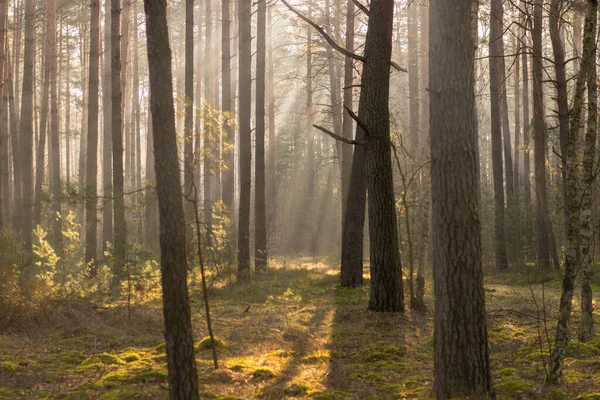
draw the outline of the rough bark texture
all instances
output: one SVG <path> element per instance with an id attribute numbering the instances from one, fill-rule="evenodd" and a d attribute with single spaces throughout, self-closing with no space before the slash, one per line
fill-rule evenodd
<path id="1" fill-rule="evenodd" d="M 342 229 L 344 227 L 352 170 L 353 148 L 345 144 L 342 148 L 341 186 L 342 194 Z M 349 57 L 345 57 L 344 64 L 344 79 L 343 98 L 344 106 L 353 110 L 353 95 L 354 91 L 353 87 L 354 81 L 354 60 Z M 348 0 L 346 12 L 346 29 L 345 48 L 354 53 L 354 44 L 355 6 L 353 0 Z M 347 112 L 343 114 L 343 136 L 347 139 L 352 139 L 353 133 L 353 120 Z M 360 286 L 362 286 L 362 261 L 361 264 L 361 277 Z M 344 282 L 342 279 L 342 285 L 345 286 Z"/>
<path id="2" fill-rule="evenodd" d="M 368 207 L 370 247 L 370 266 L 371 276 L 369 306 L 370 310 L 396 312 L 404 310 L 402 277 L 397 236 L 397 222 L 393 181 L 389 111 L 389 91 L 390 65 L 392 49 L 393 19 L 394 0 L 372 0 L 365 49 L 365 64 L 363 74 L 363 90 L 365 111 L 364 122 L 367 128 L 366 139 L 367 182 L 369 197 Z"/>
<path id="3" fill-rule="evenodd" d="M 550 239 L 548 221 L 547 193 L 546 182 L 546 172 L 545 168 L 547 141 L 547 130 L 545 119 L 543 85 L 542 28 L 542 12 L 543 0 L 535 0 L 534 5 L 533 44 L 533 109 L 534 113 L 533 120 L 534 146 L 535 182 L 536 200 L 536 229 L 537 251 L 537 260 L 539 268 L 548 268 L 550 264 Z"/>
<path id="4" fill-rule="evenodd" d="M 251 114 L 251 85 L 252 81 L 251 70 L 251 0 L 238 0 L 239 47 L 238 51 L 239 57 L 239 140 L 240 144 L 239 163 L 239 182 L 240 186 L 239 193 L 238 242 L 238 278 L 244 279 L 250 275 L 250 239 L 249 235 L 251 182 L 251 126 L 250 122 Z"/>
<path id="5" fill-rule="evenodd" d="M 114 255 L 114 271 L 116 280 L 122 279 L 125 268 L 126 238 L 125 210 L 124 197 L 123 152 L 122 119 L 121 53 L 120 20 L 120 0 L 111 0 L 111 55 L 112 115 L 113 175 L 114 213 L 114 241 L 113 245 Z"/>
<path id="6" fill-rule="evenodd" d="M 230 33 L 231 19 L 230 0 L 222 0 L 222 50 L 221 54 L 222 66 L 221 74 L 222 94 L 222 100 L 221 107 L 223 113 L 230 115 L 232 111 L 231 90 L 231 42 Z M 224 167 L 222 171 L 223 177 L 223 185 L 222 190 L 223 201 L 227 209 L 231 219 L 233 219 L 234 201 L 235 184 L 234 177 L 234 130 L 228 117 L 223 127 L 225 133 L 223 155 L 224 163 Z"/>
<path id="7" fill-rule="evenodd" d="M 587 194 L 593 181 L 593 166 L 595 154 L 597 113 L 596 104 L 596 86 L 595 59 L 596 55 L 595 42 L 598 0 L 588 0 L 588 4 L 584 30 L 583 51 L 580 69 L 578 73 L 571 114 L 566 164 L 567 199 L 568 211 L 567 240 L 564 273 L 555 341 L 550 360 L 548 375 L 548 381 L 554 383 L 559 381 L 563 373 L 563 361 L 569 339 L 568 325 L 571 315 L 573 294 L 577 269 L 584 258 L 589 258 L 589 254 L 591 234 L 591 194 Z M 579 144 L 586 84 L 590 98 L 588 114 L 588 126 L 585 138 L 584 165 L 583 180 L 579 171 L 577 148 Z M 585 300 L 586 290 L 585 285 L 582 289 L 582 300 Z M 587 294 L 591 295 L 591 289 Z"/>
<path id="8" fill-rule="evenodd" d="M 87 264 L 97 259 L 97 181 L 98 141 L 99 83 L 100 17 L 100 4 L 99 0 L 92 0 L 91 5 L 90 30 L 91 34 L 90 41 L 89 84 L 90 96 L 88 106 L 88 126 L 87 159 L 86 200 L 86 252 L 85 259 Z"/>
<path id="9" fill-rule="evenodd" d="M 259 0 L 257 14 L 257 42 L 256 65 L 256 101 L 255 108 L 256 116 L 255 151 L 255 266 L 256 270 L 265 270 L 267 267 L 267 238 L 265 184 L 265 100 L 266 88 L 265 84 L 266 80 L 266 20 L 267 0 Z"/>
<path id="10" fill-rule="evenodd" d="M 474 76 L 474 58 L 475 44 L 472 32 L 472 0 L 449 1 L 443 0 L 430 0 L 430 109 L 433 243 L 434 286 L 435 296 L 434 342 L 434 393 L 438 399 L 461 398 L 487 398 L 492 396 L 483 284 L 479 210 L 479 166 L 475 117 Z"/>
<path id="11" fill-rule="evenodd" d="M 579 234 L 580 242 L 580 252 L 583 277 L 581 287 L 581 319 L 579 339 L 584 342 L 593 338 L 593 299 L 591 282 L 593 277 L 592 262 L 592 243 L 595 231 L 594 221 L 592 217 L 594 196 L 594 185 L 597 179 L 597 170 L 596 151 L 598 114 L 597 101 L 597 65 L 596 61 L 597 47 L 596 36 L 598 8 L 597 0 L 588 1 L 588 11 L 591 15 L 589 21 L 586 21 L 586 42 L 584 42 L 584 54 L 588 52 L 593 64 L 589 68 L 587 79 L 588 110 L 587 127 L 584 144 L 583 169 L 581 187 L 581 217 Z"/>
<path id="12" fill-rule="evenodd" d="M 174 400 L 192 400 L 199 399 L 198 384 L 187 282 L 187 269 L 185 231 L 182 194 L 175 125 L 171 68 L 171 54 L 169 42 L 166 13 L 166 0 L 144 0 L 147 29 L 147 41 L 151 95 L 151 111 L 153 115 L 154 147 L 161 150 L 155 153 L 155 166 L 160 220 L 161 266 L 163 297 L 163 308 L 169 382 L 169 399 Z"/>
<path id="13" fill-rule="evenodd" d="M 502 0 L 492 0 L 490 18 L 490 33 L 489 37 L 490 43 L 489 71 L 490 75 L 490 99 L 492 159 L 495 212 L 495 234 L 494 238 L 496 267 L 502 270 L 508 268 L 505 233 L 505 213 L 503 173 L 501 115 L 500 104 L 500 83 L 502 63 L 500 62 L 503 46 L 501 46 L 502 36 Z"/>

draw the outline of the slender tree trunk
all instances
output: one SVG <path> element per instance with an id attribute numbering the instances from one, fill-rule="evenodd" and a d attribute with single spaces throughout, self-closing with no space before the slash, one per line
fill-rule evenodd
<path id="1" fill-rule="evenodd" d="M 221 107 L 223 113 L 228 117 L 224 119 L 224 124 L 223 128 L 225 132 L 223 151 L 224 164 L 223 175 L 223 200 L 224 204 L 227 208 L 227 212 L 230 217 L 232 216 L 235 208 L 234 199 L 235 186 L 234 177 L 234 130 L 232 126 L 231 115 L 232 109 L 231 90 L 231 19 L 230 0 L 222 0 L 222 42 L 221 63 L 222 102 Z"/>
<path id="2" fill-rule="evenodd" d="M 243 279 L 248 278 L 250 271 L 250 246 L 249 239 L 251 180 L 251 126 L 250 122 L 251 114 L 251 99 L 250 95 L 252 79 L 251 74 L 251 0 L 238 0 L 239 46 L 238 54 L 239 60 L 239 136 L 240 140 L 239 171 L 240 196 L 238 226 L 238 278 Z"/>
<path id="3" fill-rule="evenodd" d="M 50 74 L 50 68 L 51 62 L 49 49 L 52 44 L 52 40 L 50 18 L 47 18 L 47 23 L 45 35 L 43 73 L 41 106 L 39 134 L 36 159 L 36 171 L 35 194 L 34 217 L 33 224 L 36 226 L 41 224 L 42 200 L 44 196 L 43 189 L 43 185 L 45 177 L 46 163 L 45 154 L 46 156 L 46 142 L 48 122 L 49 106 Z"/>
<path id="4" fill-rule="evenodd" d="M 66 29 L 66 38 L 65 36 L 66 43 L 64 56 L 66 57 L 65 78 L 66 82 L 65 87 L 65 143 L 65 153 L 66 160 L 65 164 L 66 172 L 65 174 L 67 187 L 69 187 L 71 182 L 71 140 L 70 124 L 71 104 L 70 105 L 71 97 L 71 77 L 70 38 L 69 27 L 67 24 Z"/>
<path id="5" fill-rule="evenodd" d="M 158 241 L 158 212 L 156 186 L 155 161 L 154 163 L 155 158 L 153 141 L 152 120 L 151 110 L 148 110 L 148 122 L 146 142 L 146 167 L 145 184 L 146 188 L 145 219 L 145 244 L 152 249 L 156 249 Z"/>
<path id="6" fill-rule="evenodd" d="M 530 136 L 531 132 L 530 125 L 530 116 L 529 112 L 530 108 L 529 91 L 529 65 L 528 63 L 529 55 L 526 47 L 522 52 L 521 56 L 522 60 L 523 90 L 522 97 L 523 95 L 523 160 L 523 176 L 524 196 L 526 205 L 529 206 L 532 200 L 531 191 L 531 184 L 530 177 L 531 173 L 530 160 Z M 527 30 L 523 28 L 522 31 L 522 43 L 527 43 Z M 522 14 L 522 21 L 523 25 L 527 21 L 528 15 Z M 526 10 L 527 5 L 524 0 L 523 8 Z"/>
<path id="7" fill-rule="evenodd" d="M 194 184 L 194 153 L 193 144 L 194 138 L 193 125 L 194 121 L 193 117 L 194 107 L 194 11 L 194 0 L 186 0 L 185 5 L 185 90 L 185 109 L 184 132 L 184 195 L 191 198 L 184 202 L 184 209 L 186 220 L 186 243 L 192 243 L 193 235 L 193 224 L 191 224 L 192 218 L 195 212 L 193 208 L 194 204 L 191 200 Z M 187 254 L 193 254 L 190 247 Z"/>
<path id="8" fill-rule="evenodd" d="M 592 189 L 584 185 L 593 183 L 593 166 L 595 154 L 597 113 L 596 104 L 596 51 L 595 42 L 598 13 L 598 0 L 587 0 L 587 13 L 585 19 L 583 51 L 580 69 L 578 73 L 571 114 L 566 164 L 568 209 L 567 243 L 564 272 L 555 341 L 550 358 L 550 364 L 547 380 L 552 383 L 558 382 L 563 374 L 563 361 L 569 339 L 568 325 L 571 315 L 573 294 L 575 283 L 576 271 L 584 255 L 589 257 L 591 233 L 591 194 L 587 195 L 584 191 Z M 591 101 L 588 112 L 588 128 L 585 140 L 583 185 L 579 185 L 581 175 L 579 171 L 577 151 L 582 122 L 586 82 L 588 86 L 588 95 Z M 582 286 L 582 300 L 592 292 L 585 293 L 587 288 Z M 588 305 L 582 305 L 582 309 Z M 586 181 L 591 178 L 592 182 Z M 584 263 L 584 272 L 586 267 Z M 589 273 L 589 264 L 587 268 Z"/>
<path id="9" fill-rule="evenodd" d="M 99 0 L 91 0 L 90 34 L 89 89 L 90 93 L 88 107 L 88 127 L 86 181 L 86 265 L 93 264 L 97 257 L 97 198 L 98 140 L 99 86 L 100 30 L 100 4 Z M 95 268 L 92 268 L 92 275 L 95 275 Z"/>
<path id="10" fill-rule="evenodd" d="M 169 382 L 169 399 L 174 400 L 192 400 L 199 399 L 197 370 L 196 366 L 187 281 L 186 243 L 183 204 L 175 125 L 171 68 L 171 54 L 169 43 L 166 13 L 166 0 L 145 0 L 146 24 L 151 96 L 151 111 L 153 115 L 153 131 L 161 133 L 153 136 L 154 147 L 161 150 L 155 153 L 157 185 L 160 219 L 161 265 L 163 296 L 163 308 Z"/>
<path id="11" fill-rule="evenodd" d="M 498 269 L 503 270 L 508 268 L 505 233 L 505 213 L 503 171 L 502 148 L 502 134 L 500 102 L 500 83 L 501 75 L 500 70 L 503 64 L 499 61 L 503 56 L 502 52 L 503 46 L 500 45 L 502 38 L 502 0 L 492 0 L 491 6 L 492 8 L 490 16 L 490 55 L 489 62 L 490 80 L 491 124 L 492 157 L 494 189 L 495 211 L 495 234 L 494 238 L 495 248 L 495 262 Z"/>
<path id="12" fill-rule="evenodd" d="M 207 60 L 206 67 L 204 74 L 205 86 L 204 84 L 205 99 L 203 151 L 204 163 L 204 223 L 208 226 L 212 225 L 213 198 L 213 183 L 215 179 L 215 160 L 218 160 L 218 149 L 217 130 L 213 126 L 215 121 L 212 116 L 215 105 L 213 93 L 213 78 L 212 74 L 213 70 L 212 53 L 212 35 L 213 31 L 212 20 L 212 0 L 206 0 L 205 18 L 206 24 L 205 59 Z M 246 89 L 251 91 L 251 85 Z"/>
<path id="13" fill-rule="evenodd" d="M 58 255 L 62 255 L 63 251 L 62 217 L 62 198 L 61 175 L 61 158 L 59 128 L 60 120 L 58 79 L 57 56 L 57 4 L 56 0 L 48 0 L 47 3 L 50 30 L 48 33 L 51 37 L 52 42 L 50 47 L 46 50 L 50 52 L 49 60 L 51 60 L 50 69 L 50 139 L 51 150 L 50 154 L 51 168 L 51 172 L 52 214 L 51 225 L 53 229 L 52 236 L 52 243 Z"/>
<path id="14" fill-rule="evenodd" d="M 554 62 L 557 96 L 556 100 L 558 111 L 558 117 L 560 137 L 560 150 L 564 161 L 568 152 L 569 132 L 569 111 L 566 72 L 565 52 L 562 38 L 560 32 L 559 21 L 561 17 L 564 2 L 561 0 L 552 0 L 549 15 L 549 27 L 554 56 Z M 564 216 L 566 225 L 568 225 L 567 186 L 566 167 L 563 160 L 562 167 L 562 186 Z"/>
<path id="15" fill-rule="evenodd" d="M 265 270 L 267 267 L 267 235 L 266 212 L 265 185 L 265 112 L 266 76 L 266 22 L 267 0 L 258 0 L 257 23 L 257 44 L 256 67 L 256 102 L 255 109 L 256 113 L 255 158 L 255 266 L 256 270 Z"/>
<path id="16" fill-rule="evenodd" d="M 7 38 L 8 0 L 0 0 L 0 228 L 3 228 L 8 215 L 10 191 L 9 192 L 8 155 L 8 131 L 5 122 L 8 106 L 6 100 L 9 98 L 4 94 L 6 93 L 5 80 L 5 70 L 9 67 L 6 61 L 6 55 L 5 57 Z"/>
<path id="17" fill-rule="evenodd" d="M 542 37 L 542 7 L 543 0 L 535 0 L 534 5 L 533 46 L 533 105 L 534 113 L 533 120 L 534 142 L 534 154 L 536 194 L 537 209 L 536 216 L 537 261 L 540 268 L 548 268 L 550 264 L 550 240 L 548 222 L 547 196 L 546 181 L 546 170 L 545 172 L 547 130 L 545 121 L 543 92 Z"/>
<path id="18" fill-rule="evenodd" d="M 587 128 L 584 143 L 583 170 L 581 188 L 581 218 L 579 234 L 582 271 L 583 276 L 581 290 L 581 320 L 579 338 L 583 343 L 593 338 L 593 299 L 591 282 L 593 277 L 592 260 L 592 244 L 595 231 L 594 222 L 592 217 L 594 197 L 594 185 L 597 179 L 598 163 L 596 159 L 597 126 L 598 122 L 597 93 L 597 63 L 596 58 L 597 50 L 596 37 L 598 10 L 598 0 L 588 0 L 588 8 L 589 18 L 586 22 L 586 40 L 584 44 L 584 52 L 590 52 L 591 64 L 588 71 L 587 80 L 588 111 L 587 122 Z"/>
<path id="19" fill-rule="evenodd" d="M 107 243 L 113 243 L 113 226 L 112 177 L 112 104 L 111 61 L 112 54 L 111 45 L 111 0 L 105 0 L 104 7 L 105 18 L 104 21 L 104 55 L 102 87 L 103 101 L 103 156 L 102 160 L 103 170 L 102 174 L 103 178 L 103 195 L 102 218 L 103 222 L 102 237 L 103 251 L 107 251 Z"/>
<path id="20" fill-rule="evenodd" d="M 434 343 L 434 393 L 438 399 L 461 398 L 493 398 L 486 324 L 485 297 L 483 286 L 480 216 L 479 169 L 474 90 L 474 55 L 476 44 L 473 32 L 473 0 L 464 0 L 449 2 L 445 0 L 430 0 L 430 73 L 431 155 L 434 286 L 435 296 Z M 459 236 L 451 232 L 463 232 Z"/>
<path id="21" fill-rule="evenodd" d="M 364 146 L 354 146 L 354 152 L 352 147 L 345 145 L 343 149 L 342 160 L 342 195 L 346 196 L 343 200 L 342 221 L 341 285 L 345 287 L 361 287 L 363 283 L 363 241 L 365 220 L 366 198 L 366 172 L 365 167 L 366 163 Z M 353 109 L 353 75 L 354 63 L 350 57 L 346 57 L 344 69 L 344 106 L 349 109 Z M 354 4 L 352 0 L 348 0 L 346 16 L 346 49 L 354 51 Z M 352 139 L 353 120 L 347 111 L 343 117 L 343 132 L 345 138 Z M 357 125 L 355 141 L 364 143 L 365 137 L 365 131 Z M 358 113 L 359 118 L 364 118 L 364 101 L 361 94 L 361 100 Z"/>
<path id="22" fill-rule="evenodd" d="M 112 101 L 111 105 L 112 109 L 111 115 L 112 119 L 111 128 L 112 129 L 113 165 L 114 220 L 114 259 L 115 289 L 122 278 L 125 269 L 126 245 L 126 233 L 123 174 L 123 147 L 122 124 L 121 59 L 120 12 L 120 0 L 111 0 L 111 69 Z"/>
<path id="23" fill-rule="evenodd" d="M 20 150 L 17 162 L 21 163 L 21 167 L 22 175 L 18 177 L 22 187 L 22 195 L 17 198 L 21 201 L 14 204 L 20 204 L 16 208 L 20 210 L 21 215 L 20 225 L 22 230 L 24 245 L 24 253 L 28 256 L 32 250 L 32 219 L 34 179 L 33 174 L 33 83 L 35 52 L 35 9 L 34 0 L 25 0 L 25 42 L 23 68 L 23 79 L 21 97 L 21 109 L 19 142 Z"/>
<path id="24" fill-rule="evenodd" d="M 272 16 L 273 12 L 273 6 L 268 7 L 267 23 L 268 33 L 267 55 L 268 57 L 267 64 L 268 120 L 268 134 L 269 138 L 268 147 L 268 169 L 269 177 L 267 181 L 267 192 L 268 190 L 267 202 L 269 213 L 267 217 L 269 226 L 269 236 L 271 239 L 271 243 L 275 242 L 278 233 L 277 220 L 277 209 L 278 205 L 277 196 L 277 184 L 276 153 L 275 98 L 274 55 L 273 34 L 273 20 Z"/>

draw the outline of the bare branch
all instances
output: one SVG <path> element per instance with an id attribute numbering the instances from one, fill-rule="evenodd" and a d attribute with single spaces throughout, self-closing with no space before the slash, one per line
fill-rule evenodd
<path id="1" fill-rule="evenodd" d="M 368 16 L 370 16 L 370 10 L 365 6 L 357 0 L 352 0 L 353 2 L 362 12 Z"/>
<path id="2" fill-rule="evenodd" d="M 317 30 L 326 41 L 336 50 L 342 54 L 350 58 L 363 62 L 365 62 L 365 58 L 350 51 L 336 43 L 325 31 L 323 28 L 305 16 L 303 15 L 284 0 L 280 1 L 291 11 L 304 21 L 310 25 Z"/>
<path id="3" fill-rule="evenodd" d="M 351 109 L 345 105 L 344 104 L 344 109 L 347 111 L 350 116 L 358 125 L 365 133 L 365 135 L 368 135 L 368 131 L 367 127 Z"/>
<path id="4" fill-rule="evenodd" d="M 342 137 L 323 127 L 313 124 L 313 127 L 319 130 L 338 141 L 340 141 L 348 144 L 362 146 L 366 143 L 360 142 Z"/>

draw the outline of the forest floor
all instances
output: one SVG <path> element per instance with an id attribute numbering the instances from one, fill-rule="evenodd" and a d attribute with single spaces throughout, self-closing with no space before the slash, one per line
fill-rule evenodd
<path id="1" fill-rule="evenodd" d="M 352 290 L 338 287 L 338 271 L 323 263 L 297 260 L 255 276 L 249 284 L 215 285 L 210 291 L 214 330 L 218 339 L 219 370 L 212 369 L 210 343 L 207 339 L 200 291 L 194 283 L 191 292 L 201 396 L 206 399 L 299 398 L 322 399 L 381 399 L 430 398 L 433 372 L 433 300 L 428 286 L 428 311 L 423 314 L 408 311 L 403 315 L 374 313 L 367 310 L 368 288 Z M 103 304 L 78 301 L 40 306 L 44 310 L 30 318 L 27 326 L 15 327 L 0 335 L 0 399 L 164 399 L 168 398 L 165 349 L 163 344 L 161 302 L 155 293 L 137 301 L 129 308 L 124 304 Z M 495 389 L 499 399 L 547 398 L 552 399 L 600 399 L 600 368 L 600 337 L 585 345 L 574 340 L 569 346 L 563 383 L 556 386 L 544 385 L 544 363 L 547 358 L 548 338 L 553 336 L 560 284 L 558 274 L 531 274 L 512 271 L 502 275 L 490 272 L 485 282 L 488 313 L 490 351 Z M 579 316 L 577 302 L 571 325 L 575 339 Z M 543 324 L 543 296 L 548 322 Z"/>

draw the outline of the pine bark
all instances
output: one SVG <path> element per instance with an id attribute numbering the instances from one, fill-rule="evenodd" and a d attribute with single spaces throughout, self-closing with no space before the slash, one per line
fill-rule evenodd
<path id="1" fill-rule="evenodd" d="M 194 119 L 193 115 L 194 111 L 194 8 L 194 0 L 186 0 L 185 5 L 185 102 L 184 137 L 184 196 L 191 198 L 193 192 L 194 182 L 194 152 L 193 148 L 194 136 L 193 127 Z M 186 220 L 186 239 L 187 243 L 192 243 L 193 235 L 193 228 L 191 223 L 195 211 L 193 201 L 184 201 L 184 209 Z M 192 254 L 192 250 L 188 250 L 188 254 Z"/>
<path id="2" fill-rule="evenodd" d="M 59 123 L 60 125 L 59 112 L 58 72 L 57 63 L 57 4 L 56 0 L 48 0 L 47 3 L 49 20 L 50 18 L 51 29 L 48 33 L 51 37 L 52 42 L 51 46 L 47 49 L 50 53 L 49 58 L 51 62 L 50 67 L 50 135 L 51 189 L 52 197 L 51 208 L 52 243 L 58 255 L 62 255 L 63 251 L 62 214 L 61 164 L 61 157 Z"/>
<path id="3" fill-rule="evenodd" d="M 151 111 L 153 115 L 153 131 L 159 134 L 153 135 L 154 147 L 161 150 L 155 152 L 157 185 L 160 221 L 161 265 L 163 296 L 163 308 L 169 382 L 169 399 L 174 400 L 192 400 L 199 399 L 197 370 L 196 366 L 187 281 L 186 244 L 182 193 L 175 124 L 171 67 L 171 53 L 169 42 L 166 13 L 166 0 L 145 0 L 146 25 L 151 97 Z"/>
<path id="4" fill-rule="evenodd" d="M 250 207 L 251 183 L 251 126 L 250 122 L 251 114 L 251 99 L 250 95 L 252 82 L 251 69 L 251 0 L 238 0 L 239 47 L 238 51 L 239 59 L 239 81 L 239 141 L 240 145 L 239 162 L 239 197 L 238 240 L 238 278 L 244 279 L 250 275 Z"/>
<path id="5" fill-rule="evenodd" d="M 19 155 L 16 161 L 21 164 L 21 171 L 22 175 L 14 179 L 19 179 L 22 187 L 22 194 L 18 197 L 21 207 L 16 207 L 20 212 L 20 223 L 24 244 L 23 250 L 26 255 L 32 254 L 32 221 L 34 181 L 33 170 L 33 81 L 35 54 L 35 9 L 34 0 L 25 0 L 25 17 L 24 21 L 25 29 L 25 43 L 23 65 L 23 73 L 21 97 L 21 109 L 19 143 Z"/>
<path id="6" fill-rule="evenodd" d="M 430 0 L 430 46 L 429 53 L 431 158 L 434 286 L 435 298 L 434 335 L 434 394 L 438 399 L 461 398 L 493 398 L 485 312 L 485 298 L 483 285 L 480 214 L 478 137 L 476 128 L 474 54 L 476 45 L 472 27 L 473 17 L 478 14 L 472 12 L 473 2 L 469 0 L 452 1 Z"/>
<path id="7" fill-rule="evenodd" d="M 267 266 L 267 235 L 265 185 L 265 134 L 266 126 L 265 122 L 266 84 L 266 22 L 267 0 L 258 0 L 257 8 L 257 42 L 256 65 L 256 102 L 255 106 L 256 116 L 255 145 L 255 266 L 256 270 L 266 270 Z"/>
<path id="8" fill-rule="evenodd" d="M 111 37 L 111 0 L 104 0 L 104 24 L 105 28 L 104 32 L 103 71 L 102 88 L 103 100 L 103 147 L 102 160 L 103 194 L 104 198 L 102 210 L 102 245 L 103 251 L 107 251 L 107 243 L 113 243 L 113 214 L 112 189 L 112 110 L 111 56 L 112 54 Z"/>
<path id="9" fill-rule="evenodd" d="M 230 119 L 233 106 L 231 99 L 231 15 L 230 0 L 222 0 L 222 36 L 221 67 L 222 100 L 221 107 L 223 113 L 228 116 L 224 121 L 223 129 L 225 133 L 223 153 L 224 162 L 223 175 L 223 201 L 231 218 L 235 207 L 234 200 L 235 185 L 234 176 L 234 132 Z"/>
<path id="10" fill-rule="evenodd" d="M 393 182 L 389 112 L 389 97 L 390 67 L 392 48 L 393 18 L 394 0 L 375 0 L 371 2 L 365 49 L 365 62 L 363 74 L 363 93 L 365 100 L 365 124 L 368 130 L 366 137 L 367 182 L 369 197 L 368 209 L 370 246 L 370 266 L 371 276 L 369 306 L 370 310 L 393 312 L 404 311 L 402 275 L 397 237 L 397 223 Z"/>
<path id="11" fill-rule="evenodd" d="M 490 32 L 489 36 L 490 44 L 489 70 L 490 76 L 490 100 L 492 156 L 493 179 L 495 211 L 495 223 L 494 240 L 496 268 L 503 270 L 508 267 L 506 246 L 505 229 L 505 205 L 503 173 L 502 144 L 502 131 L 500 101 L 500 83 L 502 63 L 499 61 L 503 56 L 502 52 L 503 46 L 500 45 L 502 38 L 502 0 L 492 0 L 490 18 Z"/>
<path id="12" fill-rule="evenodd" d="M 112 110 L 111 115 L 112 120 L 111 127 L 112 134 L 113 176 L 114 232 L 114 241 L 113 245 L 114 253 L 114 262 L 115 286 L 123 277 L 125 266 L 126 240 L 125 206 L 124 198 L 123 153 L 122 116 L 121 55 L 120 16 L 120 0 L 111 0 L 111 89 L 112 101 L 111 106 Z"/>
<path id="13" fill-rule="evenodd" d="M 99 0 L 91 0 L 90 28 L 90 50 L 89 73 L 89 86 L 90 94 L 88 106 L 88 135 L 87 146 L 86 189 L 86 251 L 85 260 L 87 265 L 92 265 L 97 258 L 97 187 L 98 151 L 99 91 L 100 36 L 100 4 Z M 92 268 L 92 274 L 95 274 L 95 268 Z"/>

